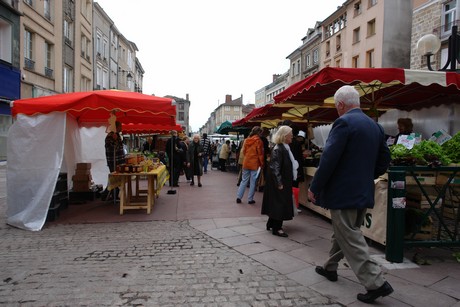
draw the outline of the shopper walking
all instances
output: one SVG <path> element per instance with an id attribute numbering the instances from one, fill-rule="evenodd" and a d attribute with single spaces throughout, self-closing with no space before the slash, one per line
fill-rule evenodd
<path id="1" fill-rule="evenodd" d="M 178 182 L 180 174 L 180 169 L 182 168 L 181 161 L 181 154 L 183 150 L 180 146 L 179 141 L 178 135 L 177 131 L 173 130 L 171 132 L 171 137 L 166 143 L 166 154 L 168 157 L 168 167 L 170 174 L 169 185 L 175 187 L 179 187 Z"/>
<path id="2" fill-rule="evenodd" d="M 318 168 L 308 191 L 308 197 L 314 203 L 330 210 L 333 229 L 332 244 L 329 257 L 323 265 L 315 268 L 316 272 L 331 281 L 337 281 L 337 270 L 339 261 L 345 257 L 360 282 L 367 289 L 366 293 L 357 295 L 357 299 L 366 303 L 371 303 L 378 298 L 391 294 L 394 290 L 389 283 L 384 280 L 381 269 L 378 264 L 370 258 L 367 243 L 360 229 L 366 213 L 367 208 L 374 208 L 374 179 L 386 172 L 390 159 L 390 153 L 385 141 L 383 128 L 362 112 L 360 108 L 359 93 L 351 86 L 343 86 L 334 94 L 335 106 L 340 117 L 335 121 L 327 139 Z"/>
<path id="3" fill-rule="evenodd" d="M 260 138 L 260 134 L 263 130 L 258 126 L 253 127 L 249 136 L 244 142 L 244 146 L 242 150 L 244 155 L 243 163 L 242 180 L 239 186 L 237 193 L 237 197 L 236 202 L 241 203 L 248 181 L 249 181 L 249 185 L 248 204 L 255 204 L 254 196 L 257 178 L 259 173 L 261 172 L 264 165 L 264 156 L 263 143 Z"/>
<path id="4" fill-rule="evenodd" d="M 203 174 L 203 159 L 204 151 L 203 147 L 200 142 L 200 137 L 197 133 L 193 136 L 193 140 L 190 144 L 187 153 L 187 165 L 190 171 L 191 181 L 190 185 L 193 186 L 194 184 L 194 176 L 197 176 L 198 187 L 202 187 L 201 181 L 201 177 Z"/>
<path id="5" fill-rule="evenodd" d="M 202 157 L 203 161 L 202 166 L 203 164 L 203 172 L 206 173 L 207 173 L 207 169 L 210 156 L 211 152 L 211 143 L 209 139 L 207 137 L 207 133 L 203 133 L 203 137 L 201 140 L 201 145 L 203 149 L 203 155 Z"/>
<path id="6" fill-rule="evenodd" d="M 227 160 L 231 151 L 230 146 L 230 141 L 228 140 L 226 140 L 224 144 L 222 144 L 221 148 L 219 151 L 219 163 L 220 169 L 222 172 L 226 172 L 226 166 Z"/>
<path id="7" fill-rule="evenodd" d="M 264 190 L 262 209 L 261 213 L 269 217 L 266 226 L 267 230 L 272 230 L 272 234 L 283 237 L 289 236 L 282 230 L 283 221 L 292 219 L 294 215 L 294 211 L 293 196 L 292 192 L 293 182 L 297 176 L 297 170 L 299 166 L 292 153 L 289 146 L 293 138 L 293 133 L 292 128 L 283 125 L 279 127 L 273 138 L 275 145 L 271 153 L 269 166 L 267 170 L 266 188 Z"/>

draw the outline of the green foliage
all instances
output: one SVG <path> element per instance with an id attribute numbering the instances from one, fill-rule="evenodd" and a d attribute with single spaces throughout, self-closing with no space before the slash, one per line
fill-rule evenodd
<path id="1" fill-rule="evenodd" d="M 390 147 L 390 150 L 394 166 L 395 165 L 428 165 L 437 167 L 441 165 L 447 165 L 452 161 L 449 157 L 438 143 L 428 140 L 424 140 L 414 146 L 411 150 L 407 149 L 404 145 L 400 144 L 394 145 Z"/>
<path id="2" fill-rule="evenodd" d="M 457 132 L 450 140 L 446 142 L 441 146 L 446 156 L 454 163 L 460 163 L 460 132 Z"/>

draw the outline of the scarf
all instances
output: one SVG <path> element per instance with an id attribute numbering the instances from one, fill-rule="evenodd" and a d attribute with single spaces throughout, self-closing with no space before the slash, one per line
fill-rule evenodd
<path id="1" fill-rule="evenodd" d="M 297 170 L 299 166 L 299 164 L 295 159 L 292 153 L 288 144 L 283 143 L 284 147 L 285 147 L 289 154 L 290 159 L 292 164 L 293 174 L 293 180 L 296 180 L 297 178 Z"/>

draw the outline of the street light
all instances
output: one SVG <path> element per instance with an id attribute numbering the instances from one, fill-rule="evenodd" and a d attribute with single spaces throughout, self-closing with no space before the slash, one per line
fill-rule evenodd
<path id="1" fill-rule="evenodd" d="M 129 71 L 125 70 L 124 70 L 120 67 L 118 67 L 118 71 L 122 73 L 124 75 L 126 73 L 127 73 L 126 77 L 128 82 L 132 81 L 133 77 L 131 73 Z"/>
<path id="2" fill-rule="evenodd" d="M 427 66 L 430 71 L 434 70 L 431 66 L 430 57 L 438 52 L 441 46 L 441 42 L 438 37 L 432 34 L 427 34 L 419 39 L 417 43 L 417 49 L 418 53 L 422 55 L 427 57 Z M 457 27 L 456 25 L 451 28 L 451 34 L 448 40 L 448 56 L 446 64 L 443 68 L 439 69 L 439 71 L 457 71 L 457 62 L 459 58 L 459 38 L 457 34 Z M 448 67 L 450 63 L 450 69 Z"/>

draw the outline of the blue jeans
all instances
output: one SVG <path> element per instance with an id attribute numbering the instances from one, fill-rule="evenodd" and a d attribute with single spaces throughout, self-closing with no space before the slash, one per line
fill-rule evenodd
<path id="1" fill-rule="evenodd" d="M 207 172 L 207 169 L 209 160 L 209 156 L 205 154 L 203 157 L 203 171 L 206 172 Z"/>
<path id="2" fill-rule="evenodd" d="M 254 199 L 255 189 L 257 177 L 257 170 L 253 170 L 245 169 L 243 167 L 242 174 L 242 180 L 239 186 L 237 193 L 237 197 L 238 199 L 242 199 L 244 195 L 244 194 L 248 181 L 250 182 L 248 201 L 253 201 Z"/>

